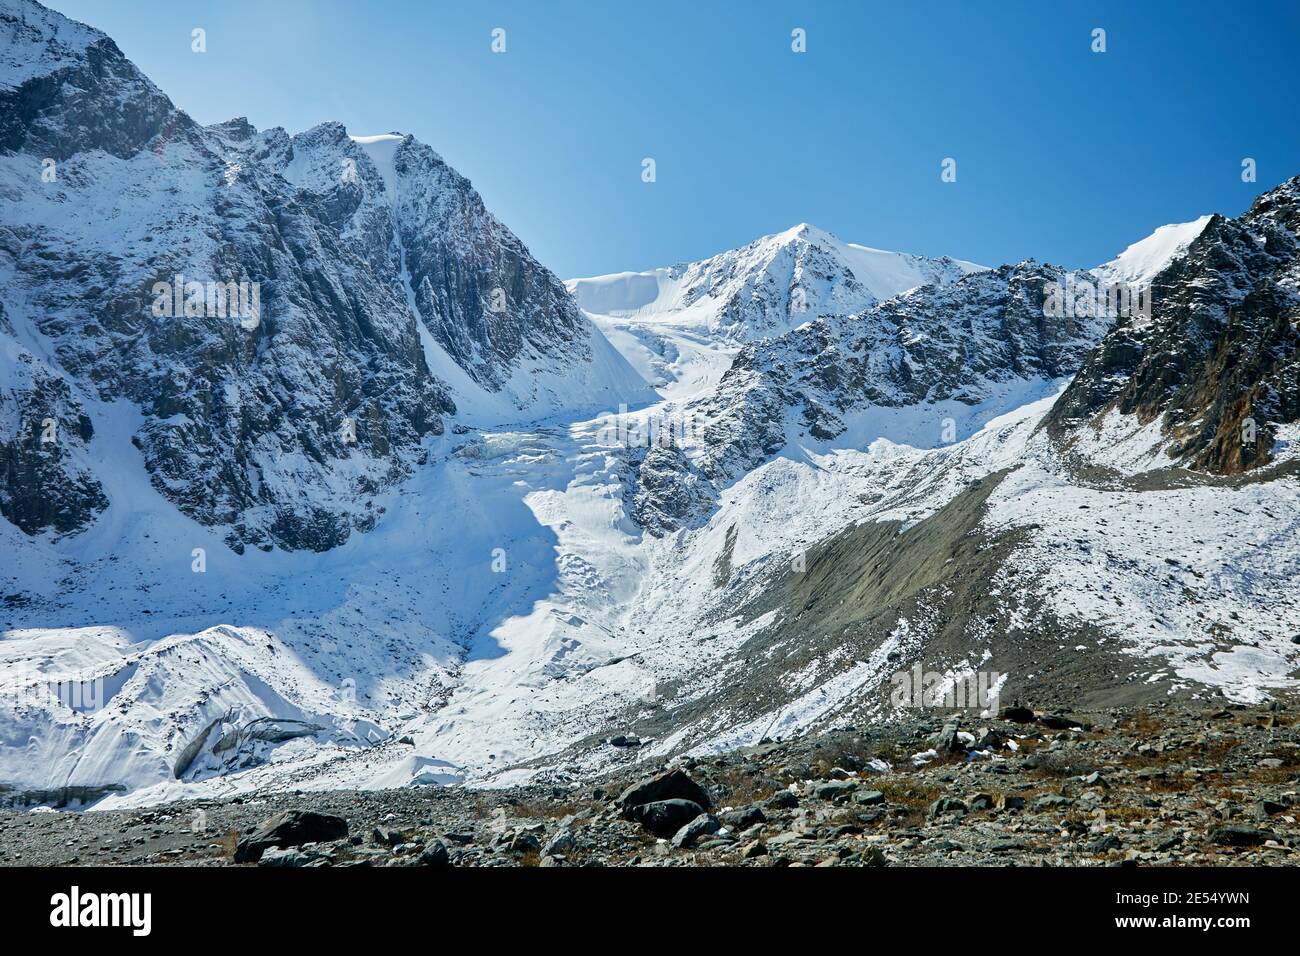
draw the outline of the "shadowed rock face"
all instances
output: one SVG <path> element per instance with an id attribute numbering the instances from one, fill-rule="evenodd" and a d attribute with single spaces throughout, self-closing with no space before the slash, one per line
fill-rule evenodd
<path id="1" fill-rule="evenodd" d="M 655 442 L 636 465 L 636 482 L 631 485 L 631 514 L 640 526 L 655 536 L 661 536 L 673 530 L 694 515 L 702 513 L 716 504 L 714 492 L 707 480 L 693 467 L 676 444 L 669 439 Z"/>
<path id="2" fill-rule="evenodd" d="M 260 133 L 243 119 L 202 128 L 175 107 L 105 36 L 28 0 L 11 0 L 0 15 L 14 42 L 0 56 L 0 152 L 7 212 L 0 233 L 0 337 L 10 349 L 0 396 L 0 513 L 28 533 L 77 531 L 108 505 L 94 470 L 105 456 L 91 439 L 100 414 L 140 410 L 128 433 L 142 461 L 156 489 L 198 523 L 225 528 L 230 547 L 326 550 L 373 526 L 383 510 L 377 498 L 427 458 L 426 439 L 444 433 L 444 417 L 457 412 L 446 385 L 430 372 L 414 303 L 437 344 L 476 382 L 493 392 L 530 362 L 565 368 L 591 360 L 589 328 L 559 281 L 531 258 L 521 242 L 487 212 L 473 187 L 427 147 L 406 136 L 394 153 L 392 172 L 380 170 L 339 124 L 325 124 L 291 139 L 279 128 Z M 257 316 L 222 308 L 209 288 L 230 282 L 258 289 Z M 53 418 L 67 443 L 31 450 L 46 418 Z M 180 299 L 157 287 L 178 279 L 202 286 L 193 310 L 187 285 Z M 340 175 L 346 159 L 356 175 Z M 491 308 L 498 289 L 504 308 Z"/>
<path id="3" fill-rule="evenodd" d="M 101 485 L 86 466 L 85 446 L 93 436 L 93 425 L 62 379 L 50 375 L 29 353 L 20 354 L 6 390 L 0 392 L 0 414 L 11 428 L 8 438 L 0 438 L 0 514 L 29 535 L 48 528 L 57 533 L 72 532 L 82 527 L 107 505 Z"/>
<path id="4" fill-rule="evenodd" d="M 197 126 L 186 115 L 175 110 L 170 101 L 129 62 L 110 38 L 79 24 L 75 24 L 35 4 L 0 11 L 0 34 L 12 36 L 10 56 L 24 58 L 36 74 L 9 88 L 0 90 L 0 152 L 22 151 L 62 161 L 91 145 L 123 160 L 133 155 L 170 124 L 174 131 L 193 131 Z"/>
<path id="5" fill-rule="evenodd" d="M 32 387 L 0 395 L 22 427 L 4 447 L 5 515 L 26 532 L 75 530 L 108 504 L 94 479 L 87 403 L 128 399 L 144 414 L 131 437 L 157 490 L 204 525 L 229 525 L 228 544 L 325 550 L 375 522 L 374 495 L 422 458 L 421 438 L 443 431 L 441 417 L 455 408 L 426 368 L 412 316 L 381 274 L 348 252 L 326 220 L 282 178 L 260 164 L 252 128 L 241 120 L 204 130 L 175 108 L 105 37 L 34 4 L 15 4 L 6 24 L 29 53 L 25 68 L 6 60 L 6 76 L 24 79 L 1 95 L 0 152 L 31 175 L 13 181 L 14 215 L 0 235 L 0 286 L 12 320 L 25 323 L 53 346 L 52 355 L 40 359 L 15 342 Z M 259 288 L 256 316 L 249 301 L 238 316 L 216 306 L 207 284 L 230 282 Z M 179 277 L 206 289 L 193 311 L 156 287 Z M 32 455 L 33 423 L 56 419 L 61 440 Z M 56 161 L 52 179 L 40 178 L 46 156 Z"/>
<path id="6" fill-rule="evenodd" d="M 1296 421 L 1300 414 L 1300 301 L 1296 296 L 1300 246 L 1294 233 L 1300 221 L 1300 178 L 1295 178 L 1260 197 L 1239 220 L 1214 216 L 1198 238 L 1152 281 L 1152 321 L 1122 318 L 1089 357 L 1044 423 L 1053 437 L 1068 442 L 1077 429 L 1114 411 L 1133 416 L 1143 425 L 1159 418 L 1168 456 L 1188 467 L 1220 474 L 1238 473 L 1270 463 L 1277 425 Z"/>
<path id="7" fill-rule="evenodd" d="M 429 330 L 446 350 L 478 383 L 492 390 L 501 386 L 520 357 L 560 356 L 575 347 L 584 321 L 561 281 L 534 261 L 521 242 L 489 214 L 467 181 L 447 165 L 430 148 L 407 137 L 396 157 L 398 176 L 413 185 L 402 197 L 400 230 L 410 279 L 421 315 L 435 317 Z"/>
<path id="8" fill-rule="evenodd" d="M 552 359 L 564 363 L 589 358 L 585 322 L 560 280 L 533 259 L 522 243 L 486 209 L 470 182 L 445 163 L 433 149 L 408 135 L 399 138 L 384 161 L 378 160 L 352 139 L 340 123 L 326 123 L 286 140 L 278 130 L 263 133 L 266 162 L 297 185 L 299 193 L 352 251 L 379 271 L 401 298 L 408 294 L 435 340 L 470 377 L 489 391 L 501 388 L 523 361 Z M 356 176 L 341 177 L 338 170 L 349 163 Z"/>

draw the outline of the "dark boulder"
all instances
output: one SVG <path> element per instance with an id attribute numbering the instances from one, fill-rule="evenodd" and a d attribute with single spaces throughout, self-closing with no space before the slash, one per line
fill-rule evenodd
<path id="1" fill-rule="evenodd" d="M 968 811 L 967 805 L 961 800 L 945 797 L 939 797 L 928 807 L 928 814 L 932 819 L 950 814 L 965 815 Z"/>
<path id="2" fill-rule="evenodd" d="M 1089 852 L 1096 854 L 1122 849 L 1122 843 L 1116 835 L 1112 834 L 1107 834 L 1099 837 L 1091 842 L 1088 846 Z"/>
<path id="3" fill-rule="evenodd" d="M 450 866 L 450 859 L 448 849 L 441 840 L 434 840 L 427 844 L 416 860 L 417 865 L 435 868 L 444 868 Z"/>
<path id="4" fill-rule="evenodd" d="M 729 827 L 738 831 L 743 831 L 755 825 L 767 822 L 767 816 L 760 807 L 755 805 L 749 807 L 731 810 L 720 815 L 720 819 Z"/>
<path id="5" fill-rule="evenodd" d="M 774 809 L 794 809 L 800 804 L 797 795 L 788 789 L 777 791 L 765 802 L 765 806 Z"/>
<path id="6" fill-rule="evenodd" d="M 630 786 L 620 796 L 617 801 L 625 817 L 631 818 L 631 812 L 633 808 L 649 803 L 677 799 L 690 801 L 706 809 L 710 807 L 711 803 L 706 791 L 679 768 L 675 768 Z"/>
<path id="7" fill-rule="evenodd" d="M 848 799 L 857 788 L 857 783 L 853 781 L 843 781 L 838 780 L 820 783 L 815 787 L 814 794 L 818 799 L 832 801 Z"/>
<path id="8" fill-rule="evenodd" d="M 712 814 L 702 813 L 680 828 L 672 838 L 671 843 L 675 848 L 691 848 L 703 837 L 717 833 L 721 828 L 721 822 Z"/>
<path id="9" fill-rule="evenodd" d="M 666 800 L 654 801 L 632 807 L 629 816 L 654 835 L 666 838 L 671 837 L 686 824 L 705 813 L 704 807 L 694 801 L 674 798 Z"/>
<path id="10" fill-rule="evenodd" d="M 952 754 L 964 751 L 964 746 L 959 735 L 959 725 L 955 722 L 947 723 L 934 739 L 934 749 L 941 754 Z"/>
<path id="11" fill-rule="evenodd" d="M 1269 832 L 1242 826 L 1225 826 L 1212 829 L 1208 836 L 1210 842 L 1218 845 L 1244 847 L 1257 846 L 1274 837 Z"/>
<path id="12" fill-rule="evenodd" d="M 346 838 L 348 834 L 348 823 L 343 818 L 311 811 L 291 810 L 280 813 L 266 821 L 252 834 L 239 842 L 235 850 L 234 862 L 239 863 L 257 862 L 265 850 L 273 847 L 293 847 L 308 843 L 327 842 Z"/>
<path id="13" fill-rule="evenodd" d="M 1085 729 L 1085 725 L 1081 722 L 1075 720 L 1060 714 L 1050 713 L 1040 715 L 1037 719 L 1040 724 L 1045 727 L 1056 730 L 1079 729 Z"/>

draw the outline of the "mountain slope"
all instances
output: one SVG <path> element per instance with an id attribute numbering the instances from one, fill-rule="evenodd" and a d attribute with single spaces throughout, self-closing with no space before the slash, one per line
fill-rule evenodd
<path id="1" fill-rule="evenodd" d="M 8 211 L 0 238 L 0 287 L 10 350 L 64 380 L 70 401 L 61 433 L 75 444 L 130 404 L 143 415 L 130 436 L 156 489 L 204 526 L 224 526 L 229 546 L 326 550 L 375 525 L 375 492 L 409 477 L 456 408 L 455 387 L 431 373 L 431 365 L 499 415 L 528 420 L 578 406 L 598 408 L 649 397 L 642 383 L 577 310 L 559 282 L 484 208 L 473 188 L 426 147 L 403 137 L 384 171 L 336 123 L 290 139 L 280 129 L 259 133 L 241 119 L 203 129 L 171 104 L 106 38 L 25 0 L 7 0 L 2 10 L 14 38 L 6 47 L 1 158 Z M 32 443 L 30 431 L 4 440 L 4 515 L 27 530 L 84 528 L 107 503 L 82 467 L 47 466 L 47 493 L 64 504 L 53 522 L 17 460 Z M 34 409 L 27 389 L 6 392 L 7 417 L 28 429 L 60 409 Z"/>
<path id="2" fill-rule="evenodd" d="M 1066 272 L 1029 262 L 973 273 L 951 284 L 922 286 L 854 315 L 822 317 L 776 337 L 742 347 L 714 390 L 682 408 L 683 432 L 696 436 L 696 447 L 687 449 L 691 465 L 717 486 L 735 479 L 773 455 L 833 447 L 863 447 L 878 436 L 922 447 L 954 442 L 978 430 L 987 420 L 1055 390 L 1055 381 L 1071 374 L 1104 332 L 1105 319 L 1043 316 L 1047 283 L 1065 283 Z M 652 484 L 642 476 L 639 511 L 650 516 L 655 532 L 672 529 L 685 515 L 676 494 L 680 484 L 656 475 Z"/>
<path id="3" fill-rule="evenodd" d="M 178 112 L 101 36 L 25 0 L 0 0 L 13 41 L 1 46 L 4 146 L 0 160 L 0 552 L 0 798 L 22 805 L 127 805 L 252 791 L 548 781 L 570 787 L 594 772 L 854 722 L 898 719 L 887 692 L 892 674 L 916 665 L 947 676 L 996 669 L 1004 697 L 1105 707 L 1177 696 L 1257 701 L 1296 684 L 1300 506 L 1293 451 L 1295 183 L 1263 196 L 1248 216 L 1159 231 L 1108 267 L 1156 288 L 1154 315 L 1053 314 L 1051 289 L 1099 278 L 1029 261 L 992 270 L 871 252 L 802 228 L 675 273 L 573 286 L 599 323 L 662 390 L 658 402 L 563 290 L 432 150 L 401 134 L 356 137 L 332 123 L 293 136 L 235 120 L 203 129 Z M 234 313 L 154 293 L 180 271 L 186 281 L 259 282 L 259 309 Z M 1246 403 L 1269 449 L 1250 458 L 1220 440 Z M 1139 431 L 1131 446 L 1111 443 L 1113 420 Z"/>
<path id="4" fill-rule="evenodd" d="M 265 134 L 267 163 L 320 205 L 329 222 L 360 259 L 373 266 L 416 316 L 427 366 L 449 386 L 459 409 L 482 422 L 531 419 L 651 400 L 653 394 L 585 318 L 555 276 L 535 262 L 521 242 L 489 212 L 469 183 L 428 147 L 408 135 L 350 136 L 340 124 L 331 122 L 287 139 L 279 129 Z"/>
<path id="5" fill-rule="evenodd" d="M 880 250 L 844 242 L 812 225 L 803 224 L 701 261 L 645 272 L 568 280 L 567 284 L 581 306 L 648 381 L 656 385 L 666 397 L 682 400 L 705 393 L 715 384 L 739 346 L 783 333 L 816 317 L 854 314 L 898 293 L 925 284 L 947 284 L 984 267 L 947 257 L 929 258 Z"/>
<path id="6" fill-rule="evenodd" d="M 353 137 L 332 123 L 293 137 L 236 120 L 204 128 L 179 111 L 102 35 L 27 0 L 0 0 L 5 25 L 1 168 L 6 214 L 0 232 L 0 543 L 8 559 L 0 565 L 3 706 L 0 710 L 0 785 L 24 792 L 140 790 L 237 773 L 293 754 L 312 765 L 389 741 L 392 729 L 442 704 L 475 650 L 491 656 L 496 625 L 546 597 L 557 573 L 550 529 L 538 521 L 517 478 L 493 481 L 474 449 L 491 446 L 498 432 L 466 440 L 473 428 L 543 420 L 542 429 L 564 427 L 569 415 L 653 399 L 653 394 L 578 310 L 560 283 L 483 206 L 470 184 L 409 136 Z M 561 608 L 540 612 L 558 631 L 544 647 L 561 674 L 601 649 L 599 628 L 571 627 Z M 447 761 L 422 757 L 383 771 L 403 783 Z M 559 455 L 554 480 L 532 469 L 528 482 L 564 486 L 573 474 Z M 86 688 L 89 705 L 70 707 L 61 688 Z M 577 651 L 570 632 L 584 635 L 595 651 Z"/>
<path id="7" fill-rule="evenodd" d="M 1090 356 L 1045 422 L 1050 433 L 1089 462 L 1146 468 L 1174 465 L 1220 474 L 1238 473 L 1295 456 L 1300 414 L 1300 247 L 1295 234 L 1300 218 L 1300 177 L 1261 196 L 1239 220 L 1213 215 L 1177 257 L 1152 277 L 1152 317 L 1122 317 Z"/>
<path id="8" fill-rule="evenodd" d="M 630 273 L 571 280 L 567 283 L 583 309 L 595 314 L 647 320 L 671 318 L 675 325 L 701 325 L 715 336 L 743 342 L 779 333 L 822 313 L 853 314 L 899 292 L 925 284 L 945 284 L 984 267 L 946 257 L 935 259 L 884 251 L 844 242 L 806 223 L 701 261 L 642 273 Z"/>
<path id="9" fill-rule="evenodd" d="M 1125 248 L 1116 258 L 1089 271 L 1102 283 L 1127 283 L 1137 285 L 1148 283 L 1174 260 L 1185 254 L 1189 246 L 1205 229 L 1213 217 L 1207 215 L 1186 223 L 1165 225 L 1158 228 L 1149 236 Z"/>

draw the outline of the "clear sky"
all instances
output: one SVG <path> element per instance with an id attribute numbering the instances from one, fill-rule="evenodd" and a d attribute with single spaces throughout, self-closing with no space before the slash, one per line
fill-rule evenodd
<path id="1" fill-rule="evenodd" d="M 105 31 L 175 102 L 204 124 L 244 115 L 258 127 L 283 126 L 293 134 L 325 120 L 341 120 L 353 134 L 410 131 L 473 181 L 493 211 L 563 278 L 696 260 L 805 221 L 863 245 L 998 264 L 1030 257 L 1074 267 L 1095 265 L 1162 224 L 1216 211 L 1235 216 L 1260 192 L 1300 171 L 1300 0 L 1072 2 L 1065 0 L 908 0 L 780 3 L 761 0 L 566 0 L 492 3 L 481 0 L 45 0 L 50 6 Z M 1257 160 L 1258 183 L 1241 182 L 1244 157 Z M 207 53 L 191 52 L 191 29 L 206 30 Z M 940 182 L 941 161 L 956 158 L 956 183 Z M 505 29 L 506 52 L 493 54 L 491 31 Z M 794 28 L 806 30 L 806 53 L 791 51 Z M 1096 27 L 1106 29 L 1106 53 L 1091 52 Z M 656 182 L 641 181 L 646 156 L 656 161 Z"/>

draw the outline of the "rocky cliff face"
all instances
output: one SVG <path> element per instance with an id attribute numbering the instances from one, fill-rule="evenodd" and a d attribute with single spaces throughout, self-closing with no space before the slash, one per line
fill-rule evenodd
<path id="1" fill-rule="evenodd" d="M 487 210 L 469 182 L 430 148 L 406 134 L 351 138 L 341 124 L 327 123 L 287 140 L 279 129 L 264 135 L 264 152 L 271 166 L 295 184 L 300 194 L 318 203 L 324 218 L 358 257 L 371 265 L 418 314 L 439 347 L 478 384 L 490 391 L 501 390 L 526 364 L 547 361 L 570 367 L 591 361 L 591 329 L 558 279 L 533 259 L 522 243 Z"/>
<path id="2" fill-rule="evenodd" d="M 169 100 L 128 61 L 110 38 L 89 27 L 70 20 L 35 3 L 10 2 L 0 9 L 0 32 L 7 38 L 0 62 L 0 152 L 24 151 L 38 157 L 65 159 L 87 148 L 99 149 L 118 159 L 130 158 L 167 127 L 175 133 L 192 131 L 196 124 L 173 107 Z"/>
<path id="3" fill-rule="evenodd" d="M 0 428 L 5 438 L 0 441 L 0 514 L 29 535 L 48 528 L 59 534 L 74 531 L 107 505 L 103 490 L 88 462 L 86 445 L 93 436 L 93 425 L 67 383 L 36 356 L 10 339 L 0 361 Z M 13 327 L 0 309 L 0 334 L 13 336 Z"/>
<path id="4" fill-rule="evenodd" d="M 631 491 L 631 515 L 638 525 L 657 537 L 675 530 L 693 517 L 706 513 L 716 505 L 716 490 L 710 482 L 691 462 L 672 438 L 665 436 L 648 447 L 635 463 L 636 481 L 629 486 Z"/>
<path id="5" fill-rule="evenodd" d="M 1071 375 L 1102 335 L 1109 321 L 1101 316 L 1044 315 L 1049 283 L 1064 284 L 1069 276 L 1063 270 L 1031 261 L 970 274 L 953 283 L 928 285 L 892 298 L 856 315 L 822 317 L 774 338 L 747 345 L 739 352 L 715 391 L 688 406 L 683 413 L 703 437 L 694 465 L 703 476 L 720 485 L 750 470 L 794 440 L 815 445 L 844 437 L 852 446 L 854 426 L 875 412 L 900 413 L 890 420 L 899 432 L 883 436 L 927 446 L 956 441 L 970 433 L 959 431 L 958 416 L 977 422 L 997 414 L 1003 396 L 1021 396 L 1027 387 Z M 665 481 L 662 461 L 650 460 L 655 472 L 639 481 L 644 498 L 657 501 L 659 515 L 683 514 L 682 483 Z M 882 435 L 880 428 L 863 433 L 866 441 Z M 652 530 L 661 530 L 664 522 L 657 519 Z"/>
<path id="6" fill-rule="evenodd" d="M 1087 358 L 1077 376 L 1045 421 L 1047 431 L 1070 448 L 1087 427 L 1100 432 L 1110 415 L 1131 416 L 1135 427 L 1149 427 L 1144 438 L 1151 459 L 1220 474 L 1235 474 L 1270 463 L 1279 451 L 1279 429 L 1300 419 L 1300 260 L 1296 229 L 1300 221 L 1300 178 L 1294 178 L 1260 197 L 1239 220 L 1215 215 L 1182 254 L 1152 279 L 1152 318 L 1123 317 Z"/>
<path id="7" fill-rule="evenodd" d="M 528 374 L 538 364 L 576 387 L 599 377 L 606 392 L 636 379 L 594 369 L 596 334 L 557 280 L 486 209 L 469 183 L 409 135 L 353 140 L 339 124 L 326 124 L 292 138 L 279 129 L 258 133 L 243 119 L 203 128 L 177 109 L 102 35 L 27 0 L 6 0 L 0 12 L 9 41 L 0 64 L 0 156 L 6 212 L 0 232 L 0 302 L 6 310 L 5 344 L 36 377 L 3 389 L 4 514 L 27 532 L 84 528 L 107 503 L 93 475 L 94 447 L 76 468 L 48 456 L 27 461 L 33 422 L 56 418 L 69 461 L 92 439 L 96 419 L 132 420 L 128 430 L 155 488 L 197 522 L 226 527 L 229 546 L 325 550 L 372 526 L 383 508 L 378 497 L 427 457 L 426 439 L 441 434 L 456 407 L 447 376 L 505 395 L 504 406 L 523 416 L 548 412 L 551 399 Z"/>

